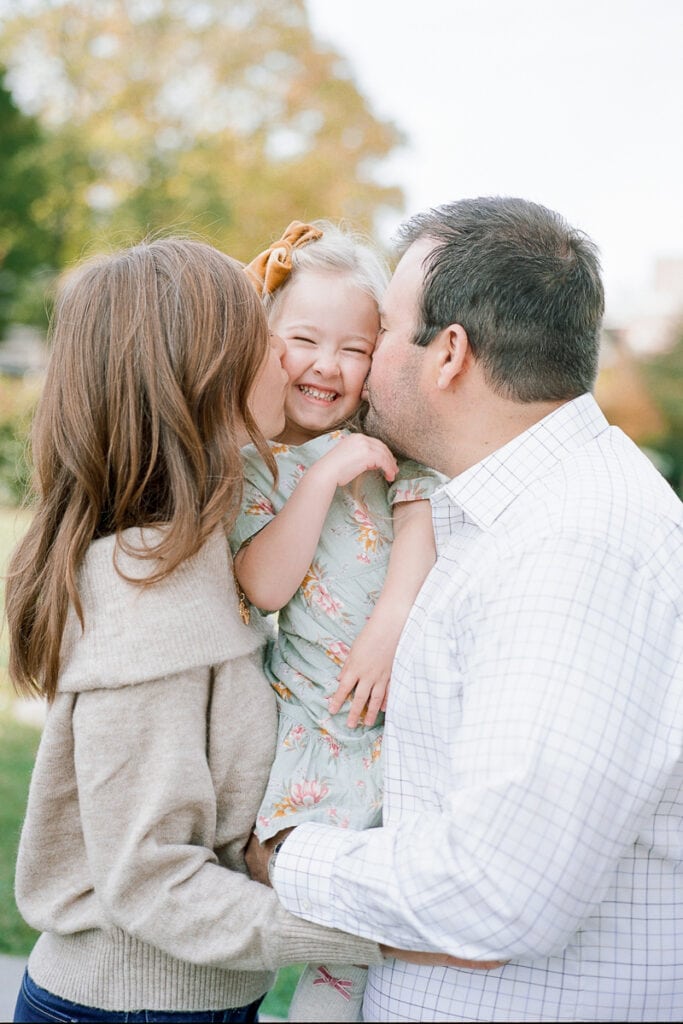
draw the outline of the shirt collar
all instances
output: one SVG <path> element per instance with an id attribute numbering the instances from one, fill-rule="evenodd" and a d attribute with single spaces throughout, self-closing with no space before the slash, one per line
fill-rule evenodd
<path id="1" fill-rule="evenodd" d="M 441 491 L 472 520 L 483 529 L 489 528 L 499 516 L 530 483 L 545 473 L 567 453 L 579 449 L 610 426 L 592 395 L 588 393 L 564 404 L 504 446 L 451 480 Z"/>

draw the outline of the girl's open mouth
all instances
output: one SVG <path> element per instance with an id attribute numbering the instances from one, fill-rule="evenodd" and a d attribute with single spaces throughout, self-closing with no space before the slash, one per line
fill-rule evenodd
<path id="1" fill-rule="evenodd" d="M 323 390 L 305 384 L 303 385 L 298 385 L 298 389 L 306 396 L 330 404 L 339 397 L 339 393 L 335 391 Z"/>

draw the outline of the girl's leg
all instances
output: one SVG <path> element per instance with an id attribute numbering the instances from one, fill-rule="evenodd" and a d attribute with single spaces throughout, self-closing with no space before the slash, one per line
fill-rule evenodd
<path id="1" fill-rule="evenodd" d="M 289 1022 L 341 1022 L 362 1020 L 362 1005 L 367 975 L 367 967 L 333 964 L 308 964 L 302 974 L 291 1002 L 288 1017 Z"/>

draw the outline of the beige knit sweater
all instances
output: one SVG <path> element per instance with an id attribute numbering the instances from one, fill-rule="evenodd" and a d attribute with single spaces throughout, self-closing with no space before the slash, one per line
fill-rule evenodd
<path id="1" fill-rule="evenodd" d="M 200 1011 L 251 1003 L 268 989 L 277 966 L 310 960 L 376 963 L 382 960 L 377 944 L 302 921 L 282 909 L 273 891 L 247 879 L 242 855 L 264 790 L 275 744 L 277 708 L 260 668 L 263 634 L 243 625 L 238 615 L 226 542 L 217 532 L 197 555 L 162 583 L 144 589 L 122 579 L 113 568 L 114 540 L 109 537 L 92 543 L 79 576 L 86 631 L 70 612 L 62 648 L 63 662 L 58 695 L 50 708 L 33 775 L 17 865 L 17 904 L 28 923 L 42 932 L 28 963 L 33 981 L 62 998 L 112 1011 L 143 1009 Z M 130 576 L 145 575 L 144 563 L 118 553 L 119 567 Z M 128 531 L 129 539 L 140 539 L 139 531 Z"/>

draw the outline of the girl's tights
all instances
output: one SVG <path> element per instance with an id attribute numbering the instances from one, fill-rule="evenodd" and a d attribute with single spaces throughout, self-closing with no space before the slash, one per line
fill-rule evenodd
<path id="1" fill-rule="evenodd" d="M 308 964 L 301 976 L 290 1005 L 288 1020 L 292 1022 L 332 1022 L 361 1021 L 363 997 L 367 976 L 367 967 L 352 965 L 326 964 Z"/>

